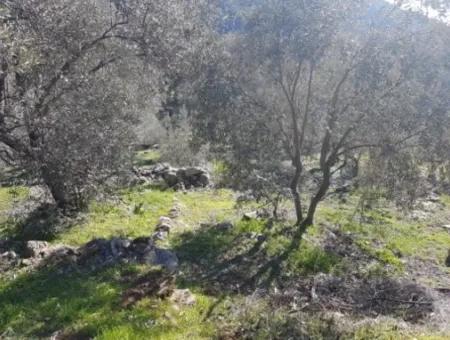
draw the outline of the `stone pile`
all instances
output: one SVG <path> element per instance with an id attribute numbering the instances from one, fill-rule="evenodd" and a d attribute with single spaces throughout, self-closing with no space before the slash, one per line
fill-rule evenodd
<path id="1" fill-rule="evenodd" d="M 178 259 L 174 252 L 168 249 L 161 248 L 155 245 L 154 235 L 153 237 L 139 237 L 134 239 L 122 238 L 102 239 L 104 238 L 95 239 L 77 248 L 64 245 L 52 245 L 42 241 L 29 241 L 17 248 L 13 248 L 5 249 L 5 241 L 3 241 L 0 256 L 0 271 L 4 271 L 9 270 L 13 267 L 44 266 L 51 266 L 60 265 L 60 269 L 68 271 L 73 268 L 94 270 L 117 263 L 135 263 L 148 264 L 162 267 L 170 271 L 175 271 L 178 266 Z"/>
<path id="2" fill-rule="evenodd" d="M 163 180 L 168 187 L 178 189 L 187 188 L 185 189 L 205 187 L 210 186 L 210 177 L 207 171 L 199 167 L 191 167 L 175 168 L 166 163 L 161 163 L 151 166 L 143 167 L 134 169 L 135 174 L 144 182 L 158 180 Z"/>

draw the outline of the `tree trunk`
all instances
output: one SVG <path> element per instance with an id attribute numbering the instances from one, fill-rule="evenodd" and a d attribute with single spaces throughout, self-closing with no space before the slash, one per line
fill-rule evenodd
<path id="1" fill-rule="evenodd" d="M 53 198 L 58 207 L 64 209 L 69 205 L 69 201 L 67 197 L 66 191 L 63 183 L 58 179 L 49 171 L 47 167 L 43 167 L 41 170 L 43 180 L 47 187 L 48 187 Z"/>
<path id="2" fill-rule="evenodd" d="M 295 164 L 294 165 L 296 169 L 295 174 L 291 182 L 291 187 L 290 189 L 293 196 L 295 209 L 296 213 L 296 225 L 300 225 L 303 219 L 302 207 L 301 202 L 301 198 L 298 189 L 299 182 L 302 169 L 301 170 L 301 165 Z"/>

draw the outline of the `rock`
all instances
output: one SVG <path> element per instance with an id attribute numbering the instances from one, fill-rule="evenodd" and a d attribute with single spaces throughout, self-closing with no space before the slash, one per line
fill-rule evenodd
<path id="1" fill-rule="evenodd" d="M 120 238 L 113 238 L 110 242 L 110 246 L 112 255 L 115 257 L 117 257 L 124 253 L 131 243 L 128 239 Z"/>
<path id="2" fill-rule="evenodd" d="M 22 259 L 20 262 L 22 266 L 27 266 L 25 267 L 33 265 L 33 261 L 30 259 Z"/>
<path id="3" fill-rule="evenodd" d="M 140 237 L 133 240 L 130 246 L 131 250 L 137 255 L 142 256 L 148 252 L 153 246 L 153 239 L 150 237 Z"/>
<path id="4" fill-rule="evenodd" d="M 27 241 L 25 245 L 24 252 L 24 257 L 33 257 L 44 256 L 49 247 L 47 242 L 43 241 Z"/>
<path id="5" fill-rule="evenodd" d="M 417 210 L 413 210 L 410 215 L 413 220 L 418 221 L 424 220 L 428 218 L 429 218 L 429 213 L 425 212 L 426 211 Z"/>
<path id="6" fill-rule="evenodd" d="M 449 267 L 450 267 L 450 248 L 448 251 L 447 257 L 445 263 L 446 266 Z"/>
<path id="7" fill-rule="evenodd" d="M 162 266 L 170 271 L 174 271 L 178 268 L 179 262 L 177 256 L 171 251 L 167 249 L 153 247 L 151 250 L 146 253 L 143 257 L 143 261 L 148 264 Z"/>
<path id="8" fill-rule="evenodd" d="M 15 260 L 19 257 L 18 256 L 14 251 L 9 251 L 2 253 L 0 256 L 0 261 L 6 261 L 4 260 L 10 261 Z"/>
<path id="9" fill-rule="evenodd" d="M 247 202 L 255 200 L 255 198 L 253 194 L 249 193 L 245 193 L 240 195 L 236 198 L 237 203 L 238 202 Z"/>
<path id="10" fill-rule="evenodd" d="M 166 169 L 162 174 L 162 177 L 166 183 L 169 187 L 173 187 L 175 186 L 180 182 L 179 178 L 175 169 L 169 168 L 170 169 Z"/>
<path id="11" fill-rule="evenodd" d="M 198 184 L 203 187 L 207 187 L 210 183 L 210 178 L 208 174 L 206 172 L 205 174 L 201 174 L 198 178 Z"/>
<path id="12" fill-rule="evenodd" d="M 195 167 L 190 167 L 185 170 L 185 174 L 188 178 L 189 177 L 197 176 L 208 173 L 207 172 L 207 171 L 201 168 Z"/>
<path id="13" fill-rule="evenodd" d="M 196 299 L 189 289 L 175 289 L 170 297 L 171 301 L 180 305 L 191 306 L 192 306 L 196 303 Z"/>
<path id="14" fill-rule="evenodd" d="M 175 207 L 173 207 L 169 212 L 170 219 L 171 218 L 173 219 L 179 217 L 180 213 L 179 208 Z"/>
<path id="15" fill-rule="evenodd" d="M 43 263 L 46 266 L 52 266 L 59 265 L 64 263 L 67 267 L 68 264 L 75 264 L 77 261 L 79 255 L 76 249 L 69 246 L 62 245 L 58 245 L 48 249 L 50 250 L 47 253 Z"/>
<path id="16" fill-rule="evenodd" d="M 166 163 L 159 163 L 152 167 L 152 173 L 155 174 L 160 174 L 169 169 L 170 167 L 170 165 Z"/>
<path id="17" fill-rule="evenodd" d="M 224 222 L 219 223 L 215 225 L 214 224 L 214 228 L 222 231 L 228 231 L 230 230 L 234 227 L 232 223 L 228 221 L 226 221 Z"/>
<path id="18" fill-rule="evenodd" d="M 165 216 L 161 216 L 159 219 L 157 226 L 164 224 L 172 225 L 173 222 L 171 218 Z"/>
<path id="19" fill-rule="evenodd" d="M 3 271 L 7 271 L 18 264 L 19 260 L 18 255 L 13 251 L 8 251 L 1 254 L 0 255 L 0 273 Z"/>
<path id="20" fill-rule="evenodd" d="M 247 220 L 247 221 L 255 219 L 259 216 L 258 215 L 257 211 L 252 211 L 254 212 L 249 212 L 244 214 L 243 216 L 243 220 Z"/>
<path id="21" fill-rule="evenodd" d="M 163 240 L 167 239 L 168 235 L 168 233 L 164 231 L 158 231 L 152 234 L 152 239 L 155 241 L 159 240 L 163 241 Z"/>
<path id="22" fill-rule="evenodd" d="M 163 224 L 159 224 L 156 228 L 157 231 L 162 231 L 168 233 L 170 233 L 171 228 L 172 228 L 170 224 L 165 223 Z"/>
<path id="23" fill-rule="evenodd" d="M 79 249 L 82 256 L 92 256 L 96 254 L 104 252 L 108 246 L 109 242 L 105 239 L 101 238 L 97 239 L 95 239 L 90 241 L 83 246 Z"/>
<path id="24" fill-rule="evenodd" d="M 435 193 L 431 193 L 427 198 L 426 196 L 426 200 L 427 200 L 433 203 L 440 203 L 440 199 L 439 195 L 438 195 Z"/>

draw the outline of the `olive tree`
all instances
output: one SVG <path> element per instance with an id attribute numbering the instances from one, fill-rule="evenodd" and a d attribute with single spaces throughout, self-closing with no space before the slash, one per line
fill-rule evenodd
<path id="1" fill-rule="evenodd" d="M 171 84 L 187 78 L 197 63 L 201 62 L 204 29 L 208 12 L 202 4 L 182 1 L 116 1 L 98 0 L 80 1 L 58 0 L 19 0 L 0 2 L 1 37 L 0 72 L 0 154 L 3 159 L 27 169 L 32 172 L 47 185 L 60 207 L 81 205 L 105 182 L 120 175 L 129 163 L 131 157 L 130 148 L 134 138 L 133 129 L 137 112 L 146 112 L 156 98 L 170 98 Z"/>
<path id="2" fill-rule="evenodd" d="M 221 61 L 211 65 L 198 85 L 195 126 L 198 136 L 213 143 L 228 164 L 236 184 L 243 188 L 253 189 L 266 188 L 277 194 L 289 194 L 295 206 L 297 231 L 291 249 L 298 247 L 303 234 L 313 222 L 317 207 L 327 194 L 335 176 L 356 152 L 376 147 L 387 150 L 416 137 L 423 130 L 426 116 L 420 113 L 415 106 L 417 83 L 409 79 L 410 69 L 416 58 L 414 53 L 405 56 L 405 48 L 413 35 L 405 34 L 404 16 L 391 7 L 380 9 L 384 14 L 375 14 L 364 1 L 275 1 L 264 1 L 246 11 L 242 18 L 243 28 L 226 36 L 223 43 L 225 52 Z"/>
<path id="3" fill-rule="evenodd" d="M 123 57 L 121 46 L 112 44 L 114 32 L 127 22 L 121 18 L 111 17 L 108 6 L 97 1 L 44 1 L 21 0 L 1 2 L 1 26 L 0 123 L 0 140 L 3 158 L 32 172 L 46 184 L 58 205 L 62 207 L 82 205 L 98 186 L 114 175 L 119 174 L 127 162 L 126 156 L 132 137 L 133 112 L 128 109 L 130 98 L 120 80 L 115 74 L 118 67 L 117 61 Z"/>

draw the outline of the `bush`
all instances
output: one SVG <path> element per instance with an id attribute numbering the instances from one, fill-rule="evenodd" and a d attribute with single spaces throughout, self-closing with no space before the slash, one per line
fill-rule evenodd
<path id="1" fill-rule="evenodd" d="M 187 123 L 183 122 L 180 127 L 168 128 L 166 136 L 162 140 L 160 154 L 161 152 L 161 161 L 170 163 L 171 165 L 178 166 L 206 166 L 209 150 L 208 145 L 203 145 L 197 148 L 194 147 L 192 141 L 192 133 Z"/>

